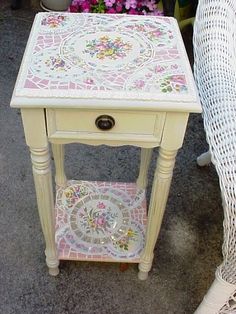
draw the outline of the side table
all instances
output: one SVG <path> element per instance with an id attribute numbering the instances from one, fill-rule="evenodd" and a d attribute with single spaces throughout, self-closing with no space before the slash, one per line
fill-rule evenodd
<path id="1" fill-rule="evenodd" d="M 144 16 L 60 13 L 38 13 L 35 19 L 23 59 L 10 105 L 21 109 L 26 142 L 30 149 L 39 214 L 46 245 L 46 261 L 50 275 L 58 275 L 59 259 L 131 262 L 139 263 L 139 278 L 145 280 L 152 266 L 153 252 L 160 228 L 168 196 L 177 151 L 182 145 L 189 113 L 201 111 L 189 63 L 177 24 L 173 18 Z M 78 142 L 93 145 L 103 144 L 112 146 L 131 145 L 141 147 L 141 160 L 139 176 L 136 183 L 68 181 L 64 172 L 64 144 Z M 159 146 L 159 152 L 148 213 L 148 219 L 146 215 L 145 189 L 147 182 L 147 172 L 153 147 Z M 49 143 L 51 143 L 55 162 L 57 191 L 54 205 L 50 160 Z"/>

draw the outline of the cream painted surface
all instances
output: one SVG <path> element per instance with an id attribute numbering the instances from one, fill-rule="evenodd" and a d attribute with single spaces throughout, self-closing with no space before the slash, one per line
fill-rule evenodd
<path id="1" fill-rule="evenodd" d="M 30 145 L 39 213 L 46 244 L 46 261 L 51 275 L 56 275 L 58 271 L 58 262 L 54 238 L 54 218 L 53 195 L 51 183 L 50 156 L 47 147 L 49 141 L 53 143 L 52 148 L 55 160 L 56 174 L 56 183 L 62 185 L 66 184 L 66 177 L 64 171 L 64 149 L 63 144 L 74 142 L 96 145 L 103 144 L 117 146 L 128 144 L 142 147 L 140 169 L 137 184 L 141 187 L 147 186 L 147 174 L 152 152 L 152 147 L 161 146 L 154 179 L 149 210 L 145 245 L 139 266 L 139 277 L 142 281 L 147 278 L 152 265 L 153 252 L 162 222 L 171 181 L 177 151 L 182 145 L 189 114 L 176 112 L 143 112 L 116 110 L 109 111 L 99 110 L 94 111 L 74 109 L 63 110 L 30 108 L 21 110 L 27 144 Z M 95 125 L 96 118 L 103 114 L 111 115 L 115 119 L 116 125 L 111 131 L 99 131 Z"/>
<path id="2" fill-rule="evenodd" d="M 29 90 L 26 94 L 22 93 L 21 78 L 28 69 L 27 58 L 32 56 L 32 45 L 34 34 L 35 25 L 29 39 L 17 80 L 18 94 L 14 90 L 10 106 L 21 108 L 23 124 L 25 133 L 26 142 L 30 149 L 33 169 L 39 214 L 46 245 L 46 261 L 51 275 L 58 275 L 58 262 L 55 240 L 55 230 L 54 203 L 50 162 L 51 158 L 48 147 L 48 142 L 52 142 L 56 172 L 56 182 L 61 185 L 65 184 L 66 178 L 64 171 L 64 144 L 76 142 L 94 145 L 106 144 L 111 146 L 132 145 L 142 147 L 140 169 L 139 176 L 137 182 L 139 186 L 147 186 L 147 172 L 151 157 L 151 148 L 160 146 L 156 169 L 153 184 L 148 216 L 145 245 L 139 266 L 139 279 L 146 279 L 152 266 L 153 252 L 161 225 L 172 177 L 176 153 L 182 145 L 188 119 L 189 112 L 201 112 L 201 106 L 195 89 L 187 98 L 181 93 L 176 97 L 161 94 L 160 99 L 154 95 L 146 93 L 144 101 L 137 92 L 137 98 L 132 96 L 113 98 L 115 97 L 102 98 L 100 94 L 88 98 L 86 92 L 81 99 L 72 95 L 67 97 L 62 88 L 59 95 L 34 96 L 33 90 Z M 108 131 L 101 131 L 95 125 L 95 121 L 98 116 L 103 114 L 112 116 L 115 120 L 115 127 Z M 186 54 L 183 48 L 183 56 L 187 62 Z M 188 80 L 193 80 L 191 74 Z"/>
<path id="3" fill-rule="evenodd" d="M 59 263 L 57 250 L 55 242 L 55 216 L 54 203 L 52 183 L 51 168 L 50 163 L 50 156 L 49 152 L 48 147 L 43 148 L 30 148 L 33 171 L 34 180 L 37 199 L 38 209 L 39 215 L 44 236 L 46 245 L 45 252 L 46 258 L 46 262 L 49 270 L 49 274 L 53 276 L 58 275 L 59 271 Z"/>
<path id="4" fill-rule="evenodd" d="M 115 147 L 116 146 L 131 145 L 139 147 L 147 148 L 151 148 L 159 146 L 160 142 L 154 136 L 150 135 L 139 135 L 121 134 L 110 134 L 108 133 L 104 134 L 96 133 L 92 133 L 86 134 L 88 133 L 71 132 L 69 133 L 57 132 L 50 137 L 49 138 L 49 142 L 59 144 L 80 143 L 97 146 L 102 144 Z"/>
<path id="5" fill-rule="evenodd" d="M 21 114 L 24 130 L 25 137 L 27 145 L 31 147 L 43 147 L 47 146 L 48 141 L 47 136 L 47 134 L 45 122 L 45 118 L 44 109 L 39 109 L 33 108 L 35 109 L 21 109 Z"/>
<path id="6" fill-rule="evenodd" d="M 165 113 L 155 113 L 124 111 L 117 111 L 101 110 L 89 111 L 68 109 L 68 110 L 63 109 L 53 110 L 47 109 L 47 121 L 49 136 L 51 138 L 65 137 L 79 140 L 84 138 L 89 139 L 99 139 L 100 138 L 110 140 L 134 140 L 137 136 L 146 138 L 156 143 L 160 141 L 162 131 L 165 118 Z M 95 119 L 101 115 L 111 115 L 115 121 L 115 125 L 111 130 L 103 131 L 97 128 L 95 124 Z"/>
<path id="7" fill-rule="evenodd" d="M 52 144 L 52 150 L 54 158 L 55 168 L 56 172 L 55 179 L 56 184 L 61 186 L 65 186 L 67 182 L 67 179 L 64 170 L 64 145 L 60 144 Z"/>
<path id="8" fill-rule="evenodd" d="M 138 274 L 140 280 L 146 280 L 149 272 L 151 268 L 153 259 L 153 253 L 157 239 L 159 234 L 168 196 L 173 173 L 173 169 L 175 164 L 175 157 L 177 153 L 177 150 L 170 151 L 160 148 L 159 151 L 159 155 L 157 161 L 156 171 L 155 172 L 152 190 L 148 215 L 148 221 L 146 233 L 145 246 L 141 256 L 141 260 L 139 264 L 139 276 Z"/>
<path id="9" fill-rule="evenodd" d="M 143 148 L 141 149 L 140 166 L 139 175 L 136 182 L 137 186 L 142 189 L 143 188 L 144 190 L 147 186 L 148 182 L 148 171 L 152 155 L 152 149 Z"/>

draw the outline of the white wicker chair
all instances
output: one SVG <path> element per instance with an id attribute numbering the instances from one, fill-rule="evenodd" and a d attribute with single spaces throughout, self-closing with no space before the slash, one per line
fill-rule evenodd
<path id="1" fill-rule="evenodd" d="M 236 0 L 199 0 L 197 12 L 194 27 L 194 49 L 195 59 L 194 70 L 203 109 L 203 113 L 204 125 L 209 146 L 212 161 L 218 173 L 223 202 L 224 216 L 224 227 L 223 262 L 216 271 L 215 280 L 195 313 L 197 314 L 236 313 Z M 209 161 L 209 153 L 207 156 Z"/>

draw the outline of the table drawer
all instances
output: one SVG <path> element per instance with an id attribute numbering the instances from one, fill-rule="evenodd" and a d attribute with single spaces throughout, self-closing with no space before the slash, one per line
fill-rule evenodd
<path id="1" fill-rule="evenodd" d="M 161 137 L 163 127 L 165 119 L 165 113 L 130 112 L 124 111 L 110 111 L 104 110 L 86 111 L 74 109 L 47 109 L 47 120 L 48 134 L 50 139 L 60 138 L 83 139 L 107 139 L 120 140 L 124 139 L 133 141 L 138 140 L 142 137 L 150 141 L 159 141 Z"/>

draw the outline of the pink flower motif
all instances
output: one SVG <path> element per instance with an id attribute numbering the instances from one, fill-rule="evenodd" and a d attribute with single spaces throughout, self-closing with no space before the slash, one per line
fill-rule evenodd
<path id="1" fill-rule="evenodd" d="M 81 2 L 81 6 L 82 12 L 88 13 L 89 11 L 90 13 L 90 3 L 86 1 L 85 0 L 82 4 Z"/>
<path id="2" fill-rule="evenodd" d="M 106 0 L 104 1 L 107 8 L 109 8 L 113 6 L 113 4 L 117 1 L 115 0 Z"/>
<path id="3" fill-rule="evenodd" d="M 101 209 L 105 209 L 106 207 L 104 203 L 103 202 L 99 202 L 97 206 L 97 208 Z"/>
<path id="4" fill-rule="evenodd" d="M 154 11 L 156 8 L 157 7 L 156 4 L 155 0 L 147 0 L 143 2 L 143 6 L 146 6 L 150 11 Z"/>
<path id="5" fill-rule="evenodd" d="M 157 9 L 154 10 L 154 11 L 150 13 L 150 15 L 157 16 L 163 16 L 163 12 Z"/>
<path id="6" fill-rule="evenodd" d="M 162 35 L 162 32 L 158 29 L 152 32 L 153 36 L 158 37 Z"/>
<path id="7" fill-rule="evenodd" d="M 131 9 L 135 9 L 137 6 L 137 0 L 126 0 L 125 4 L 125 8 L 128 10 Z M 138 13 L 137 11 L 136 15 Z"/>
<path id="8" fill-rule="evenodd" d="M 186 84 L 186 80 L 184 75 L 172 75 L 171 78 L 172 81 L 176 83 L 182 84 Z"/>
<path id="9" fill-rule="evenodd" d="M 145 86 L 145 82 L 142 80 L 139 80 L 135 81 L 135 87 L 139 89 L 141 89 Z"/>
<path id="10" fill-rule="evenodd" d="M 117 11 L 113 8 L 109 8 L 106 12 L 110 14 L 115 14 L 116 12 Z"/>
<path id="11" fill-rule="evenodd" d="M 140 9 L 143 7 L 143 0 L 137 0 L 137 8 Z"/>
<path id="12" fill-rule="evenodd" d="M 116 11 L 117 13 L 121 13 L 123 9 L 123 7 L 121 3 L 119 1 L 116 6 Z"/>
<path id="13" fill-rule="evenodd" d="M 68 9 L 69 12 L 89 12 L 104 13 L 104 11 L 111 14 L 118 13 L 125 13 L 137 15 L 162 15 L 162 12 L 157 9 L 157 4 L 160 0 L 72 0 L 70 7 Z M 56 22 L 51 24 L 55 24 Z"/>
<path id="14" fill-rule="evenodd" d="M 128 14 L 133 15 L 139 15 L 140 13 L 136 10 L 132 8 L 128 11 Z"/>
<path id="15" fill-rule="evenodd" d="M 106 221 L 104 217 L 103 216 L 99 216 L 96 220 L 96 224 L 100 226 L 101 226 L 105 225 Z"/>
<path id="16" fill-rule="evenodd" d="M 157 73 L 163 73 L 161 72 L 165 71 L 165 67 L 158 65 L 157 65 L 154 70 L 156 74 Z"/>
<path id="17" fill-rule="evenodd" d="M 81 4 L 81 0 L 73 0 L 71 4 L 72 5 L 76 6 L 77 7 Z"/>
<path id="18" fill-rule="evenodd" d="M 78 7 L 75 5 L 70 5 L 69 10 L 69 12 L 73 12 L 74 13 L 78 12 Z"/>

